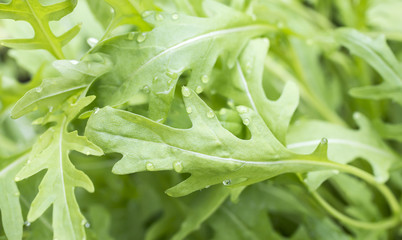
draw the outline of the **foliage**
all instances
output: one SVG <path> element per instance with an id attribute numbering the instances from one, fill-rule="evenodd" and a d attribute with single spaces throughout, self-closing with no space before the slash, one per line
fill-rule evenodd
<path id="1" fill-rule="evenodd" d="M 379 1 L 361 1 L 191 0 L 103 0 L 46 0 L 0 1 L 0 62 L 0 239 L 176 239 L 401 239 L 402 153 L 402 33 L 399 25 L 401 5 L 397 0 Z M 33 37 L 25 37 L 32 29 Z"/>

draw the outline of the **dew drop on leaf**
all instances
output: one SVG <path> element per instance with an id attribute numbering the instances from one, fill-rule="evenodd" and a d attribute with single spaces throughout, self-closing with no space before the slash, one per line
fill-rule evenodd
<path id="1" fill-rule="evenodd" d="M 159 21 L 160 21 L 164 20 L 164 16 L 161 14 L 157 14 L 155 17 L 156 20 Z"/>
<path id="2" fill-rule="evenodd" d="M 166 71 L 166 75 L 172 79 L 177 79 L 178 77 L 178 73 L 172 71 L 168 71 L 167 73 Z"/>
<path id="3" fill-rule="evenodd" d="M 224 183 L 222 184 L 226 186 L 231 184 L 231 180 L 229 179 L 227 180 L 225 180 L 221 183 Z"/>
<path id="4" fill-rule="evenodd" d="M 88 38 L 87 40 L 87 44 L 91 47 L 93 47 L 98 43 L 98 39 L 94 38 L 90 37 L 92 38 Z"/>
<path id="5" fill-rule="evenodd" d="M 85 228 L 90 228 L 90 226 L 91 226 L 89 222 L 87 222 L 84 224 Z"/>
<path id="6" fill-rule="evenodd" d="M 152 11 L 146 11 L 142 13 L 142 17 L 145 18 L 151 15 L 152 13 Z"/>
<path id="7" fill-rule="evenodd" d="M 227 114 L 227 110 L 225 108 L 221 108 L 223 109 L 220 109 L 219 114 L 222 115 L 222 116 Z"/>
<path id="8" fill-rule="evenodd" d="M 177 13 L 173 13 L 175 14 L 172 14 L 172 19 L 174 20 L 178 20 L 179 19 L 179 15 Z"/>
<path id="9" fill-rule="evenodd" d="M 99 112 L 99 108 L 95 108 L 94 110 L 94 114 L 97 114 Z"/>
<path id="10" fill-rule="evenodd" d="M 242 114 L 247 113 L 248 110 L 247 107 L 243 106 L 239 106 L 236 108 L 239 113 Z"/>
<path id="11" fill-rule="evenodd" d="M 246 119 L 243 120 L 243 124 L 247 126 L 250 124 L 250 120 L 246 118 Z"/>
<path id="12" fill-rule="evenodd" d="M 213 111 L 211 109 L 207 114 L 208 119 L 209 118 L 213 118 L 215 115 Z"/>
<path id="13" fill-rule="evenodd" d="M 30 227 L 31 223 L 32 222 L 26 221 L 24 222 L 24 226 L 29 227 Z"/>
<path id="14" fill-rule="evenodd" d="M 137 42 L 140 43 L 145 41 L 146 37 L 146 33 L 140 33 L 137 37 Z"/>
<path id="15" fill-rule="evenodd" d="M 191 112 L 192 114 L 192 108 L 191 107 L 187 107 L 186 110 L 186 112 L 190 114 Z"/>
<path id="16" fill-rule="evenodd" d="M 189 88 L 185 87 L 183 87 L 182 90 L 182 95 L 185 97 L 189 97 L 191 93 Z"/>
<path id="17" fill-rule="evenodd" d="M 328 142 L 327 138 L 322 138 L 320 142 L 322 144 L 327 144 Z"/>
<path id="18" fill-rule="evenodd" d="M 48 109 L 50 113 L 53 112 L 53 106 L 49 106 L 49 108 Z"/>
<path id="19" fill-rule="evenodd" d="M 150 94 L 150 87 L 147 85 L 146 84 L 143 88 L 144 93 L 148 94 L 149 92 Z"/>
<path id="20" fill-rule="evenodd" d="M 42 92 L 42 87 L 38 87 L 34 89 L 36 90 L 35 91 L 38 93 Z"/>
<path id="21" fill-rule="evenodd" d="M 130 32 L 127 37 L 128 40 L 133 40 L 135 35 L 135 33 L 134 32 Z"/>
<path id="22" fill-rule="evenodd" d="M 195 91 L 196 91 L 197 94 L 200 94 L 203 90 L 204 89 L 200 86 L 197 86 Z"/>
<path id="23" fill-rule="evenodd" d="M 74 65 L 77 65 L 79 62 L 80 61 L 74 60 L 70 60 L 70 63 Z"/>
<path id="24" fill-rule="evenodd" d="M 146 170 L 151 171 L 155 170 L 155 168 L 153 164 L 149 162 L 147 163 L 146 164 L 145 168 L 146 166 Z"/>
<path id="25" fill-rule="evenodd" d="M 183 166 L 181 162 L 175 162 L 173 165 L 174 170 L 177 172 L 181 172 L 183 170 Z"/>
<path id="26" fill-rule="evenodd" d="M 207 83 L 209 82 L 209 76 L 208 75 L 204 75 L 201 77 L 201 81 L 206 84 Z"/>

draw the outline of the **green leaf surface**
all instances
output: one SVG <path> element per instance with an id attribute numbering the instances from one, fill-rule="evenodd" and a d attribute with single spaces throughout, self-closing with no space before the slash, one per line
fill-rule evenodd
<path id="1" fill-rule="evenodd" d="M 20 154 L 11 157 L 5 158 L 0 155 L 0 208 L 2 220 L 2 224 L 7 237 L 10 240 L 17 240 L 22 239 L 23 231 L 22 227 L 24 222 L 21 210 L 21 206 L 19 200 L 20 193 L 14 180 L 15 176 L 21 169 L 23 165 L 27 158 L 27 154 Z"/>
<path id="2" fill-rule="evenodd" d="M 326 168 L 326 143 L 321 144 L 313 155 L 303 156 L 294 154 L 287 150 L 273 135 L 260 116 L 250 109 L 243 106 L 238 107 L 239 115 L 247 124 L 252 136 L 250 140 L 241 140 L 222 127 L 211 109 L 189 88 L 183 86 L 182 90 L 186 107 L 193 109 L 189 115 L 193 125 L 191 129 L 174 129 L 138 115 L 108 107 L 102 109 L 96 114 L 92 115 L 87 125 L 86 134 L 88 138 L 107 152 L 118 152 L 123 154 L 123 158 L 114 166 L 113 171 L 118 174 L 125 174 L 142 171 L 171 170 L 193 174 L 187 180 L 166 191 L 170 196 L 182 196 L 211 185 L 221 183 L 232 186 L 240 186 L 258 182 L 283 173 L 319 170 Z"/>
<path id="3" fill-rule="evenodd" d="M 362 115 L 357 113 L 355 115 L 355 120 L 359 126 L 359 130 L 354 130 L 321 121 L 313 120 L 296 122 L 289 130 L 289 134 L 287 139 L 288 143 L 287 147 L 299 153 L 307 153 L 314 149 L 318 142 L 324 137 L 328 139 L 328 158 L 333 161 L 344 164 L 346 164 L 358 158 L 362 158 L 368 161 L 371 165 L 375 176 L 378 181 L 383 182 L 387 181 L 389 176 L 389 168 L 401 159 L 386 145 L 370 123 L 367 118 Z"/>
<path id="4" fill-rule="evenodd" d="M 74 188 L 81 187 L 90 192 L 94 192 L 94 187 L 90 179 L 83 172 L 76 169 L 69 159 L 69 152 L 73 150 L 86 154 L 99 155 L 103 154 L 102 150 L 90 142 L 84 137 L 78 135 L 76 131 L 72 132 L 67 132 L 67 125 L 79 112 L 83 108 L 93 101 L 94 97 L 83 98 L 72 104 L 70 108 L 64 113 L 57 115 L 53 115 L 48 121 L 57 123 L 42 134 L 40 138 L 34 145 L 26 165 L 18 173 L 15 178 L 17 182 L 34 175 L 47 168 L 46 173 L 39 187 L 39 192 L 31 205 L 28 215 L 28 221 L 33 222 L 42 215 L 49 206 L 53 204 L 53 222 L 54 238 L 59 239 L 85 239 L 85 231 L 84 226 L 86 222 L 84 217 L 81 213 L 75 197 Z"/>
<path id="5" fill-rule="evenodd" d="M 379 100 L 379 99 L 390 98 L 402 105 L 402 74 L 401 65 L 398 61 L 393 53 L 386 43 L 384 35 L 380 35 L 378 38 L 373 39 L 353 29 L 344 29 L 335 30 L 335 39 L 342 45 L 348 48 L 351 52 L 353 54 L 363 59 L 371 65 L 383 78 L 384 82 L 375 86 L 364 86 L 350 90 L 350 95 L 361 98 L 369 98 Z"/>
<path id="6" fill-rule="evenodd" d="M 88 88 L 96 78 L 108 70 L 109 65 L 106 58 L 103 62 L 83 62 L 62 60 L 54 62 L 54 66 L 60 73 L 60 77 L 44 79 L 41 85 L 27 92 L 15 105 L 11 113 L 13 118 L 18 118 L 28 113 L 39 109 L 43 110 L 43 109 L 51 111 L 57 108 L 70 97 L 78 93 L 83 92 L 85 93 Z"/>
<path id="7" fill-rule="evenodd" d="M 156 26 L 152 31 L 133 33 L 113 38 L 100 44 L 93 52 L 101 52 L 110 55 L 116 67 L 109 73 L 103 76 L 94 84 L 93 93 L 97 95 L 98 104 L 102 106 L 109 105 L 118 105 L 126 102 L 135 94 L 141 93 L 149 95 L 150 103 L 149 110 L 151 119 L 164 120 L 169 110 L 178 78 L 185 70 L 192 70 L 188 83 L 189 87 L 201 93 L 210 79 L 211 71 L 218 57 L 222 56 L 226 59 L 229 66 L 233 66 L 242 49 L 250 38 L 256 37 L 273 30 L 271 26 L 253 21 L 250 17 L 213 1 L 208 0 L 203 3 L 204 9 L 211 17 L 207 18 L 192 17 L 180 14 L 170 14 L 154 12 L 147 12 L 145 20 Z"/>
<path id="8" fill-rule="evenodd" d="M 39 0 L 27 0 L 21 1 L 17 0 L 13 0 L 9 3 L 0 3 L 0 19 L 11 19 L 25 21 L 31 25 L 35 32 L 34 37 L 29 39 L 6 39 L 0 40 L 0 44 L 13 48 L 28 49 L 44 49 L 50 52 L 54 56 L 59 59 L 65 58 L 62 51 L 62 47 L 68 43 L 80 31 L 80 26 L 78 25 L 72 28 L 60 36 L 55 36 L 50 27 L 49 22 L 59 20 L 63 17 L 72 12 L 77 3 L 77 0 L 67 0 L 51 5 L 45 6 L 40 3 Z"/>

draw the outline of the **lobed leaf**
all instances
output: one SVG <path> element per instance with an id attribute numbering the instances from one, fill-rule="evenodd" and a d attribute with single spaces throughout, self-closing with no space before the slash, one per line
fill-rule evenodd
<path id="1" fill-rule="evenodd" d="M 81 187 L 90 192 L 94 192 L 94 187 L 89 177 L 82 172 L 76 169 L 69 159 L 69 152 L 73 150 L 86 154 L 99 155 L 103 154 L 102 150 L 89 141 L 85 137 L 77 135 L 77 131 L 71 132 L 67 132 L 67 124 L 77 115 L 79 111 L 93 101 L 94 97 L 87 97 L 79 100 L 75 103 L 69 106 L 66 111 L 58 115 L 53 115 L 48 121 L 57 123 L 44 132 L 33 147 L 26 165 L 20 170 L 15 178 L 16 182 L 22 180 L 36 174 L 42 170 L 47 169 L 46 173 L 39 187 L 39 192 L 32 203 L 28 215 L 28 221 L 33 222 L 43 214 L 49 206 L 53 204 L 53 222 L 54 238 L 70 240 L 71 239 L 85 239 L 85 231 L 84 226 L 86 222 L 84 217 L 81 213 L 75 197 L 74 188 Z"/>
<path id="2" fill-rule="evenodd" d="M 0 44 L 11 48 L 30 49 L 45 49 L 58 59 L 63 59 L 64 55 L 62 51 L 62 47 L 72 40 L 80 30 L 80 26 L 78 25 L 72 28 L 60 36 L 55 36 L 50 27 L 48 22 L 59 20 L 73 11 L 77 3 L 77 0 L 67 0 L 47 6 L 42 5 L 38 0 L 27 0 L 21 1 L 17 0 L 13 0 L 9 3 L 0 3 L 0 19 L 10 19 L 26 21 L 31 25 L 35 32 L 34 38 L 28 39 L 6 39 L 0 40 Z"/>

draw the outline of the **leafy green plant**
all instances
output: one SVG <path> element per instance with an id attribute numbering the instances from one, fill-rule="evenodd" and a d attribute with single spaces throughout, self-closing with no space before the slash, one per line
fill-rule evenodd
<path id="1" fill-rule="evenodd" d="M 1 218 L 0 239 L 301 239 L 397 239 L 401 237 L 402 149 L 402 58 L 400 5 L 397 0 L 352 1 L 200 0 L 147 1 L 143 0 L 62 0 L 0 1 L 0 62 L 0 208 Z"/>

